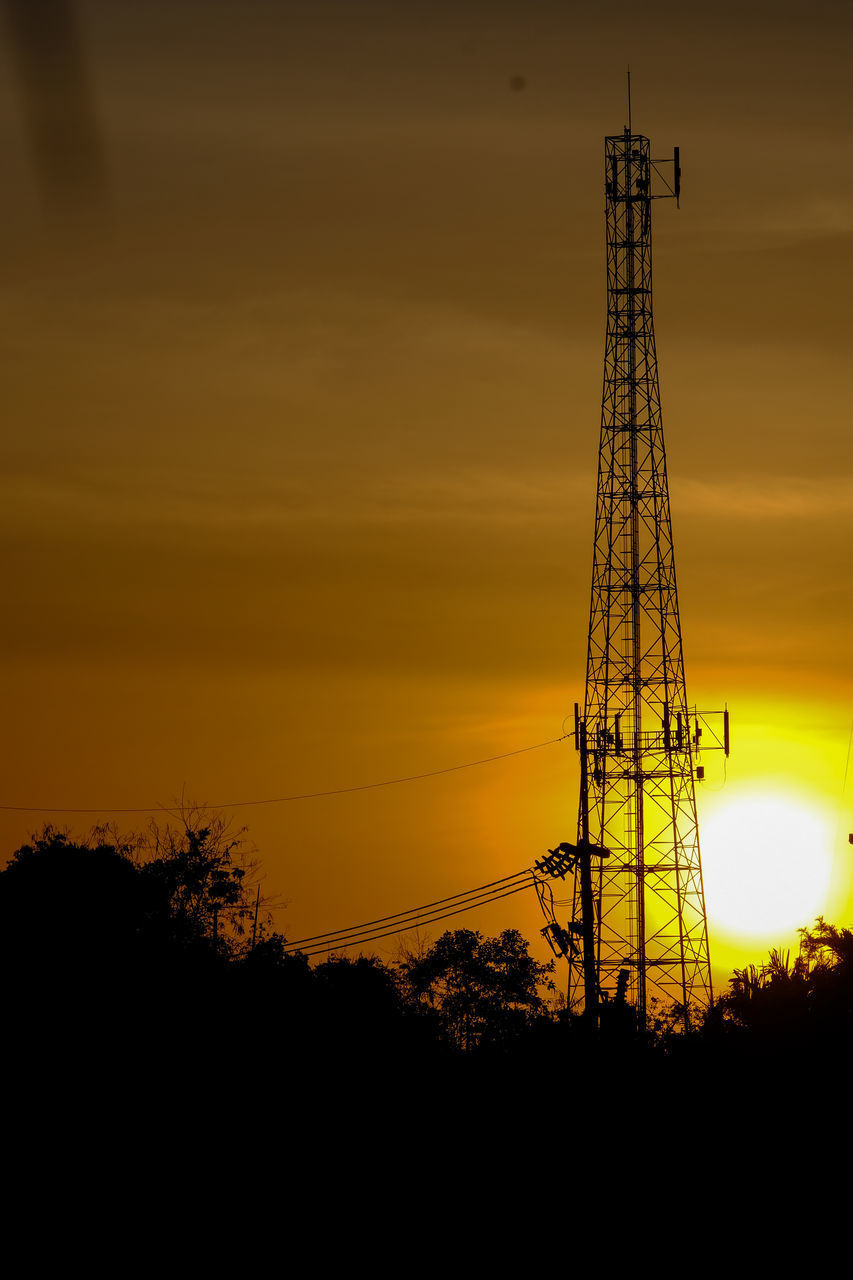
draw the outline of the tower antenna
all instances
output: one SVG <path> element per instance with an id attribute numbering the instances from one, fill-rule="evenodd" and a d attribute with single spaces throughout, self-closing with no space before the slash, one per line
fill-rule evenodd
<path id="1" fill-rule="evenodd" d="M 609 1009 L 631 1004 L 640 1030 L 646 1027 L 648 1001 L 655 998 L 679 1005 L 688 1024 L 691 1009 L 708 1008 L 713 1000 L 706 912 L 698 833 L 695 785 L 705 774 L 697 760 L 704 721 L 687 702 L 652 307 L 651 201 L 677 195 L 652 160 L 648 138 L 632 133 L 629 69 L 628 74 L 628 129 L 605 139 L 607 270 L 607 323 L 585 697 L 576 745 L 584 750 L 578 841 L 608 850 L 610 857 L 591 859 L 593 925 L 597 988 L 593 993 L 577 960 L 570 956 L 570 1005 L 594 1026 Z M 590 895 L 575 878 L 574 919 L 588 926 Z M 728 716 L 721 746 L 728 753 Z"/>

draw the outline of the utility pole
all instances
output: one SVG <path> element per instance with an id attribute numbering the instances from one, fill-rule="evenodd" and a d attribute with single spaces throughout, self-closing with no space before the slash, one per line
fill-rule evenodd
<path id="1" fill-rule="evenodd" d="M 575 878 L 574 919 L 592 934 L 599 997 L 626 994 L 642 1030 L 651 997 L 683 1005 L 687 1022 L 690 1007 L 707 1008 L 712 1001 L 709 948 L 695 800 L 696 757 L 701 739 L 700 717 L 687 704 L 652 308 L 651 201 L 679 197 L 681 172 L 678 148 L 668 160 L 652 160 L 649 140 L 627 126 L 622 134 L 604 139 L 607 252 L 607 322 L 585 698 L 575 745 L 582 754 L 582 789 L 578 828 L 579 849 L 592 843 L 611 852 L 608 859 L 586 859 Z M 570 958 L 570 1003 L 576 1013 L 598 999 L 578 958 Z"/>
<path id="2" fill-rule="evenodd" d="M 580 887 L 583 968 L 584 1014 L 588 1026 L 593 1030 L 597 1025 L 599 994 L 596 958 L 593 883 L 589 833 L 588 754 L 585 724 L 580 724 L 578 745 L 581 762 L 581 785 L 578 854 L 578 872 Z"/>

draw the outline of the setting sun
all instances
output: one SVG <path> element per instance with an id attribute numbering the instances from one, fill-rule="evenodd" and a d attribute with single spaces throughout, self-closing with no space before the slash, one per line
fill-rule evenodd
<path id="1" fill-rule="evenodd" d="M 827 912 L 832 868 L 833 820 L 805 796 L 755 792 L 732 798 L 705 819 L 701 827 L 706 904 L 711 924 L 730 933 L 753 938 L 772 936 L 810 924 L 817 915 Z"/>

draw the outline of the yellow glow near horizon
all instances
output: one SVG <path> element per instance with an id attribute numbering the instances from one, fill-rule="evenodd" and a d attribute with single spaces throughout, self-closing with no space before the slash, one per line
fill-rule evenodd
<path id="1" fill-rule="evenodd" d="M 765 791 L 732 796 L 703 821 L 701 834 L 703 871 L 709 925 L 746 938 L 775 938 L 812 922 L 817 915 L 829 913 L 832 875 L 834 820 L 806 795 Z"/>

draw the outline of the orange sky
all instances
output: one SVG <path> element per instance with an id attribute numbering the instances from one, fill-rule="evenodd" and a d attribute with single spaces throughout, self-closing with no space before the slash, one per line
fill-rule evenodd
<path id="1" fill-rule="evenodd" d="M 135 806 L 187 795 L 214 802 L 344 786 L 478 758 L 554 737 L 583 687 L 604 328 L 603 136 L 623 127 L 624 64 L 632 64 L 635 126 L 662 156 L 681 145 L 683 207 L 655 206 L 655 308 L 689 696 L 701 706 L 733 709 L 729 787 L 805 789 L 837 824 L 835 913 L 847 911 L 850 802 L 839 808 L 851 720 L 849 548 L 853 531 L 849 286 L 853 224 L 850 7 L 843 3 L 722 5 L 698 15 L 679 5 L 591 6 L 535 0 L 429 3 L 95 0 L 77 6 L 107 163 L 110 205 L 73 218 L 41 198 L 8 40 L 0 50 L 0 140 L 5 167 L 0 258 L 0 356 L 5 408 L 0 526 L 5 566 L 3 801 L 10 804 Z M 242 811 L 264 863 L 267 889 L 289 903 L 277 924 L 298 937 L 442 896 L 520 869 L 574 830 L 578 771 L 569 747 L 553 747 L 497 765 L 386 791 Z M 515 899 L 469 920 L 475 927 L 539 929 L 536 904 Z M 36 814 L 0 818 L 3 847 L 10 852 L 39 821 Z M 701 814 L 721 803 L 719 762 L 710 757 Z M 720 936 L 721 973 L 750 948 Z"/>

